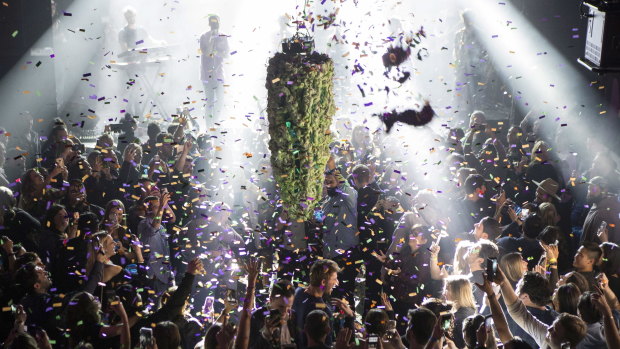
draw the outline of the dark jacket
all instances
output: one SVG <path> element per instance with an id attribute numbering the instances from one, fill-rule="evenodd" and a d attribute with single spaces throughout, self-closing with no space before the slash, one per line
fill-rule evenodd
<path id="1" fill-rule="evenodd" d="M 609 241 L 617 244 L 620 243 L 620 229 L 616 229 L 616 227 L 620 227 L 620 220 L 619 216 L 620 210 L 620 203 L 617 196 L 609 196 L 592 205 L 585 219 L 582 233 L 581 242 L 590 241 L 600 243 L 598 236 L 596 234 L 600 226 L 603 221 L 607 222 L 607 225 Z"/>
<path id="2" fill-rule="evenodd" d="M 261 331 L 265 323 L 265 320 L 268 315 L 270 310 L 266 305 L 253 312 L 251 317 L 250 336 L 249 349 L 272 349 L 272 344 L 262 336 Z M 295 312 L 291 310 L 291 314 L 287 322 L 287 326 L 290 334 L 293 341 L 297 340 L 298 336 L 296 324 L 296 319 Z"/>
<path id="3" fill-rule="evenodd" d="M 305 319 L 310 312 L 314 310 L 323 310 L 331 320 L 332 323 L 331 330 L 324 343 L 329 347 L 331 347 L 335 340 L 335 335 L 341 328 L 339 321 L 334 321 L 334 312 L 330 304 L 326 304 L 322 298 L 316 297 L 309 294 L 302 288 L 298 288 L 295 293 L 295 299 L 292 308 L 296 315 L 296 330 L 297 338 L 295 338 L 298 349 L 307 349 L 307 339 L 304 333 L 304 329 Z M 349 318 L 345 318 L 344 326 L 353 329 L 354 317 Z"/>
<path id="4" fill-rule="evenodd" d="M 141 327 L 151 327 L 151 324 L 163 321 L 173 321 L 180 313 L 185 304 L 185 303 L 191 292 L 195 277 L 193 274 L 186 273 L 183 278 L 177 289 L 167 302 L 157 311 L 149 316 L 140 318 L 131 329 L 131 333 L 132 347 L 138 346 L 140 336 L 139 332 Z"/>

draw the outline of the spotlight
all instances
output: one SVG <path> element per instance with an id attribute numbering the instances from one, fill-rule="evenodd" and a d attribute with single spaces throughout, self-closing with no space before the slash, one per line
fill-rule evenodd
<path id="1" fill-rule="evenodd" d="M 590 70 L 598 73 L 615 72 L 620 72 L 620 1 L 590 1 L 581 3 L 581 8 L 582 16 L 588 18 L 588 23 L 585 53 L 584 57 L 578 59 L 578 62 Z"/>

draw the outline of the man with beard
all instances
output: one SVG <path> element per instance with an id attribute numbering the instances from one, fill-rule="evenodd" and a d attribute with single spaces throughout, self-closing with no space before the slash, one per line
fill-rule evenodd
<path id="1" fill-rule="evenodd" d="M 333 297 L 330 304 L 326 304 L 324 299 L 330 296 L 333 289 L 339 285 L 338 274 L 341 270 L 334 261 L 327 259 L 323 259 L 315 262 L 310 269 L 309 276 L 309 286 L 305 288 L 299 288 L 296 290 L 292 309 L 296 316 L 297 337 L 296 342 L 298 349 L 304 349 L 308 346 L 308 342 L 304 332 L 305 320 L 308 314 L 314 310 L 323 310 L 332 323 L 331 330 L 325 341 L 326 347 L 331 347 L 335 338 L 334 333 L 338 330 L 334 316 L 334 310 L 345 315 L 345 327 L 353 328 L 353 323 L 355 315 L 353 311 L 345 301 Z M 337 308 L 333 309 L 332 305 Z"/>
<path id="2" fill-rule="evenodd" d="M 592 241 L 598 243 L 602 242 L 600 238 L 597 234 L 603 222 L 606 222 L 606 233 L 608 241 L 616 244 L 620 243 L 620 233 L 615 228 L 620 226 L 620 203 L 617 195 L 608 192 L 608 182 L 603 177 L 597 176 L 589 181 L 587 196 L 587 202 L 590 207 L 584 222 L 581 240 L 581 244 L 585 241 Z"/>
<path id="3" fill-rule="evenodd" d="M 334 260 L 342 269 L 342 276 L 343 284 L 335 291 L 339 296 L 347 299 L 353 305 L 353 295 L 355 288 L 355 277 L 357 276 L 356 257 L 359 240 L 357 226 L 357 192 L 349 186 L 344 178 L 336 167 L 334 158 L 330 157 L 325 174 L 324 184 L 327 190 L 327 196 L 323 201 L 317 218 L 321 221 L 323 235 L 322 244 L 323 248 L 322 257 Z"/>

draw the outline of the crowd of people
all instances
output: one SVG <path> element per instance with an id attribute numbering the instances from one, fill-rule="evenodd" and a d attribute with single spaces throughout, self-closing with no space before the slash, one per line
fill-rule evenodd
<path id="1" fill-rule="evenodd" d="M 436 165 L 432 177 L 448 179 L 449 191 L 420 187 L 417 176 L 398 157 L 399 150 L 381 131 L 372 132 L 364 126 L 353 127 L 349 136 L 333 143 L 324 175 L 324 195 L 310 220 L 291 218 L 278 197 L 278 188 L 265 158 L 257 161 L 256 168 L 239 171 L 243 186 L 227 187 L 235 202 L 224 202 L 216 192 L 223 190 L 222 170 L 208 164 L 217 156 L 212 135 L 192 132 L 189 112 L 179 116 L 163 130 L 160 123 L 146 125 L 128 114 L 117 128 L 109 127 L 89 147 L 59 118 L 45 135 L 33 131 L 33 116 L 24 112 L 16 122 L 17 132 L 9 127 L 0 134 L 0 306 L 0 337 L 6 348 L 231 348 L 386 348 L 573 348 L 620 347 L 619 321 L 620 263 L 620 208 L 616 167 L 606 148 L 592 136 L 577 141 L 595 157 L 574 151 L 562 127 L 544 124 L 548 120 L 528 115 L 504 135 L 479 111 L 472 114 L 466 127 L 448 129 L 429 156 Z M 267 138 L 258 135 L 255 153 L 266 152 Z"/>

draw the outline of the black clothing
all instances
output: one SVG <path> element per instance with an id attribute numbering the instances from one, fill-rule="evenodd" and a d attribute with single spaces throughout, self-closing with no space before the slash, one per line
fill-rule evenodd
<path id="1" fill-rule="evenodd" d="M 265 323 L 265 319 L 269 314 L 270 310 L 267 305 L 254 311 L 251 316 L 250 335 L 249 349 L 272 349 L 272 344 L 262 336 L 261 331 Z M 293 341 L 298 338 L 295 313 L 291 310 L 291 315 L 287 321 L 287 325 L 291 338 Z"/>
<path id="2" fill-rule="evenodd" d="M 334 321 L 334 311 L 331 305 L 326 303 L 322 298 L 316 297 L 309 294 L 302 288 L 298 288 L 295 293 L 295 297 L 292 309 L 296 315 L 296 330 L 297 338 L 295 338 L 298 349 L 307 349 L 307 339 L 304 333 L 304 326 L 307 315 L 314 310 L 321 310 L 325 312 L 332 323 L 331 330 L 326 339 L 325 343 L 329 348 L 335 340 L 335 335 L 340 329 L 336 321 Z M 344 326 L 353 329 L 354 317 L 346 317 Z"/>

